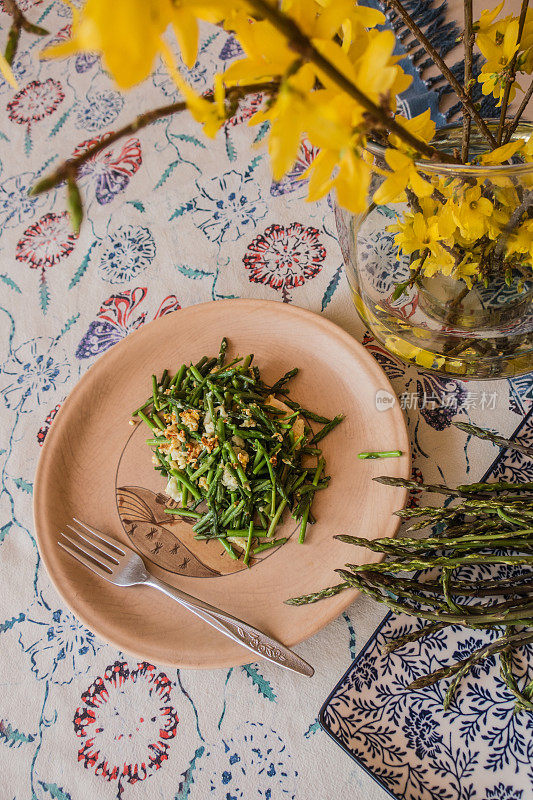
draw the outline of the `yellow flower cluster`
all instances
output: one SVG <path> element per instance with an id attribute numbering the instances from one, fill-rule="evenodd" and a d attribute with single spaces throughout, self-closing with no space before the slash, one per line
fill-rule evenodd
<path id="1" fill-rule="evenodd" d="M 204 126 L 205 134 L 212 137 L 234 112 L 240 97 L 263 86 L 265 102 L 249 124 L 269 122 L 268 147 L 275 179 L 279 179 L 293 165 L 303 135 L 320 151 L 303 176 L 308 179 L 308 200 L 318 200 L 334 188 L 340 205 L 357 214 L 366 210 L 373 172 L 381 173 L 384 178 L 373 198 L 375 203 L 408 203 L 409 208 L 394 227 L 397 245 L 412 258 L 412 269 L 429 277 L 439 271 L 471 284 L 478 276 L 484 280 L 490 260 L 506 258 L 511 266 L 533 267 L 532 221 L 527 213 L 511 216 L 524 200 L 509 179 L 496 179 L 490 184 L 483 178 L 453 179 L 419 167 L 420 152 L 427 154 L 436 129 L 427 112 L 408 120 L 396 112 L 396 98 L 411 82 L 394 56 L 395 38 L 391 30 L 377 28 L 385 21 L 381 12 L 349 0 L 116 0 L 87 0 L 79 10 L 73 6 L 72 38 L 45 50 L 43 57 L 61 57 L 79 51 L 101 52 L 104 64 L 118 85 L 125 90 L 148 76 L 160 56 L 172 75 L 193 117 Z M 516 76 L 533 70 L 533 8 L 526 12 L 522 31 L 517 17 L 501 16 L 504 0 L 491 11 L 484 11 L 474 26 L 476 43 L 485 60 L 480 79 L 483 91 L 502 101 L 510 81 L 511 100 L 519 86 Z M 232 63 L 224 73 L 216 76 L 211 96 L 197 96 L 178 70 L 168 39 L 171 30 L 175 34 L 185 66 L 192 67 L 196 59 L 199 19 L 221 24 L 236 36 L 244 51 L 244 57 Z M 533 161 L 533 144 L 522 141 L 507 143 L 476 162 L 480 164 L 501 164 L 518 153 L 524 161 Z M 383 160 L 377 166 L 366 145 L 370 134 L 386 144 Z"/>
<path id="2" fill-rule="evenodd" d="M 533 178 L 524 178 L 521 187 L 516 187 L 510 177 L 504 176 L 489 178 L 478 169 L 478 175 L 451 178 L 437 174 L 427 174 L 425 182 L 417 172 L 417 181 L 409 181 L 411 192 L 409 198 L 411 210 L 403 213 L 389 229 L 395 232 L 395 242 L 403 253 L 416 256 L 411 263 L 412 269 L 427 277 L 440 273 L 464 280 L 469 288 L 476 279 L 484 279 L 491 263 L 499 254 L 504 257 L 504 264 L 510 267 L 533 269 L 533 221 L 528 218 L 524 192 L 532 192 Z M 533 162 L 533 135 L 527 143 L 522 140 L 511 142 L 481 159 L 486 164 L 500 163 L 519 153 L 524 162 Z M 400 201 L 408 199 L 405 193 L 399 192 L 394 195 L 385 192 L 387 201 Z M 386 179 L 380 190 L 391 186 L 392 176 Z M 512 223 L 513 214 L 521 208 L 521 212 Z"/>
<path id="3" fill-rule="evenodd" d="M 515 72 L 530 74 L 533 68 L 533 8 L 527 10 L 522 34 L 519 38 L 519 19 L 510 15 L 498 19 L 506 0 L 502 0 L 493 10 L 482 12 L 480 19 L 476 26 L 476 44 L 486 60 L 478 80 L 482 85 L 482 91 L 484 95 L 492 94 L 500 106 L 504 95 L 507 83 L 511 80 L 509 99 L 511 102 L 516 95 L 517 88 L 520 88 L 518 81 L 512 79 L 511 70 L 512 61 L 516 55 Z"/>
<path id="4" fill-rule="evenodd" d="M 340 204 L 358 213 L 365 208 L 372 168 L 364 152 L 367 131 L 374 121 L 367 119 L 365 108 L 338 84 L 345 79 L 363 91 L 367 98 L 388 113 L 394 113 L 397 95 L 412 82 L 403 71 L 394 55 L 395 37 L 391 30 L 379 31 L 375 27 L 384 22 L 383 13 L 349 0 L 282 0 L 281 14 L 297 25 L 299 32 L 326 63 L 333 66 L 336 78 L 328 70 L 298 53 L 288 34 L 258 13 L 253 0 L 114 0 L 88 0 L 81 10 L 74 9 L 71 40 L 48 48 L 43 57 L 61 57 L 82 50 L 101 52 L 106 67 L 121 88 L 127 88 L 146 78 L 154 67 L 156 56 L 160 55 L 177 84 L 195 118 L 203 124 L 206 135 L 214 136 L 227 117 L 231 104 L 225 102 L 225 94 L 232 88 L 271 82 L 275 88 L 266 107 L 255 115 L 250 124 L 270 121 L 268 145 L 274 176 L 279 179 L 294 163 L 303 133 L 321 151 L 305 175 L 309 178 L 309 199 L 316 200 L 335 187 Z M 222 22 L 237 36 L 246 56 L 232 64 L 215 82 L 215 103 L 197 96 L 177 70 L 166 36 L 169 26 L 177 38 L 185 65 L 192 66 L 196 57 L 199 19 Z"/>
<path id="5" fill-rule="evenodd" d="M 283 33 L 268 21 L 255 19 L 245 10 L 225 22 L 236 34 L 245 52 L 245 57 L 231 65 L 224 75 L 225 86 L 240 85 L 276 78 L 280 81 L 279 92 L 267 108 L 255 114 L 250 124 L 270 121 L 269 148 L 274 176 L 277 180 L 290 168 L 296 159 L 299 143 L 304 133 L 320 152 L 303 177 L 309 177 L 309 200 L 318 200 L 335 187 L 340 205 L 359 213 L 366 207 L 372 169 L 364 153 L 368 127 L 363 106 L 340 88 L 338 82 L 319 65 L 303 59 L 296 53 Z M 381 12 L 358 5 L 351 0 L 285 0 L 283 7 L 319 54 L 352 84 L 363 89 L 370 100 L 391 110 L 395 108 L 395 96 L 409 85 L 411 78 L 405 75 L 393 54 L 395 39 L 391 31 L 376 31 L 375 26 L 385 21 Z"/>

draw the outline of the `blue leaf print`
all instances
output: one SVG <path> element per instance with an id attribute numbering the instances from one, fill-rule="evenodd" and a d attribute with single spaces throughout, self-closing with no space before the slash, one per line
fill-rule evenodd
<path id="1" fill-rule="evenodd" d="M 7 745 L 11 748 L 15 747 L 19 747 L 23 744 L 30 743 L 35 740 L 35 736 L 31 734 L 25 734 L 14 728 L 8 723 L 7 724 L 2 720 L 0 720 L 0 741 Z"/>
<path id="2" fill-rule="evenodd" d="M 172 134 L 172 138 L 194 144 L 195 145 L 204 149 L 206 148 L 206 144 L 193 135 L 189 134 L 181 133 L 176 134 Z"/>
<path id="3" fill-rule="evenodd" d="M 51 163 L 57 159 L 59 154 L 55 154 L 45 161 L 40 168 L 35 174 L 35 178 L 37 178 L 41 176 L 46 170 Z"/>
<path id="4" fill-rule="evenodd" d="M 187 277 L 195 280 L 214 275 L 213 273 L 196 268 L 189 267 L 185 265 L 176 265 L 176 267 L 181 273 Z"/>
<path id="5" fill-rule="evenodd" d="M 244 180 L 248 180 L 252 175 L 254 171 L 264 156 L 258 155 L 251 161 L 247 169 L 244 174 Z"/>
<path id="6" fill-rule="evenodd" d="M 232 161 L 236 160 L 237 156 L 237 151 L 231 137 L 229 130 L 226 127 L 225 134 L 225 140 L 226 152 L 229 160 Z"/>
<path id="7" fill-rule="evenodd" d="M 180 162 L 180 159 L 177 159 L 169 164 L 163 172 L 160 178 L 156 184 L 155 183 L 154 189 L 160 188 L 165 182 Z"/>
<path id="8" fill-rule="evenodd" d="M 350 635 L 349 648 L 352 660 L 355 659 L 356 653 L 356 636 L 354 628 L 351 622 L 350 618 L 346 612 L 343 612 L 343 617 L 346 622 L 347 623 Z"/>
<path id="9" fill-rule="evenodd" d="M 0 274 L 0 280 L 10 288 L 20 294 L 21 290 L 17 284 L 6 274 Z"/>
<path id="10" fill-rule="evenodd" d="M 268 132 L 270 127 L 270 121 L 266 121 L 261 123 L 256 136 L 253 142 L 255 144 L 261 141 Z"/>
<path id="11" fill-rule="evenodd" d="M 277 697 L 273 690 L 271 685 L 268 680 L 264 678 L 258 670 L 252 664 L 242 666 L 242 670 L 251 678 L 253 684 L 262 696 L 271 701 L 275 701 Z"/>
<path id="12" fill-rule="evenodd" d="M 21 478 L 13 478 L 14 482 L 18 489 L 19 489 L 25 493 L 31 495 L 33 494 L 33 484 L 27 481 L 20 477 Z"/>
<path id="13" fill-rule="evenodd" d="M 43 274 L 39 285 L 39 289 L 40 307 L 44 314 L 46 314 L 48 308 L 50 297 L 47 283 L 45 278 Z"/>
<path id="14" fill-rule="evenodd" d="M 377 211 L 384 216 L 388 218 L 395 219 L 397 215 L 395 211 L 387 206 L 383 205 L 381 205 L 377 207 Z"/>
<path id="15" fill-rule="evenodd" d="M 316 719 L 309 727 L 305 733 L 304 732 L 304 737 L 308 739 L 314 734 L 318 731 L 320 730 L 320 723 L 318 719 Z"/>
<path id="16" fill-rule="evenodd" d="M 322 299 L 321 311 L 324 311 L 329 304 L 337 288 L 339 283 L 342 270 L 342 265 L 337 268 L 326 289 Z"/>
<path id="17" fill-rule="evenodd" d="M 44 790 L 48 793 L 53 800 L 71 800 L 71 795 L 55 783 L 51 784 L 40 781 L 38 782 Z"/>
<path id="18" fill-rule="evenodd" d="M 139 212 L 144 213 L 146 209 L 144 205 L 141 201 L 136 200 L 134 201 L 127 201 L 127 203 L 135 207 Z"/>
<path id="19" fill-rule="evenodd" d="M 63 113 L 63 114 L 55 124 L 52 129 L 50 133 L 50 138 L 56 135 L 62 127 L 68 118 L 74 107 L 75 106 L 71 106 L 67 111 Z"/>
<path id="20" fill-rule="evenodd" d="M 188 767 L 184 773 L 182 773 L 182 779 L 179 786 L 178 792 L 175 796 L 174 800 L 186 800 L 189 796 L 190 788 L 194 782 L 194 772 L 196 768 L 196 761 L 201 758 L 205 751 L 204 747 L 200 746 L 196 751 Z"/>
<path id="21" fill-rule="evenodd" d="M 93 248 L 95 243 L 93 243 L 84 257 L 81 262 L 79 266 L 75 272 L 69 284 L 68 288 L 71 289 L 78 283 L 85 273 L 88 267 L 90 259 L 90 254 Z"/>
<path id="22" fill-rule="evenodd" d="M 16 623 L 21 622 L 25 619 L 25 614 L 21 612 L 17 617 L 13 617 L 10 619 L 6 620 L 2 623 L 0 623 L 0 633 L 2 633 L 13 628 Z"/>
<path id="23" fill-rule="evenodd" d="M 80 313 L 76 313 L 66 321 L 61 330 L 56 338 L 56 341 L 59 341 L 72 327 L 78 320 L 80 316 Z"/>
<path id="24" fill-rule="evenodd" d="M 24 146 L 25 154 L 28 156 L 32 149 L 32 143 L 31 134 L 29 128 L 27 128 L 25 132 L 24 141 Z"/>
<path id="25" fill-rule="evenodd" d="M 176 208 L 168 220 L 170 221 L 181 216 L 186 212 L 194 209 L 194 201 L 189 201 Z"/>

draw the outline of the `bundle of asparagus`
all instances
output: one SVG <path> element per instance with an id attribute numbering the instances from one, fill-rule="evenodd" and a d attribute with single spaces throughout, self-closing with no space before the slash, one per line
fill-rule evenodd
<path id="1" fill-rule="evenodd" d="M 385 554 L 385 559 L 379 563 L 358 565 L 349 563 L 335 571 L 343 578 L 341 583 L 318 592 L 286 601 L 291 606 L 312 603 L 348 588 L 356 588 L 399 613 L 406 613 L 428 621 L 425 626 L 387 643 L 385 649 L 390 652 L 453 624 L 475 629 L 497 629 L 500 635 L 462 660 L 417 679 L 410 685 L 413 689 L 428 686 L 444 678 L 452 677 L 443 705 L 448 707 L 461 680 L 473 666 L 490 656 L 499 654 L 501 676 L 516 699 L 516 709 L 533 711 L 533 680 L 523 687 L 513 672 L 513 655 L 533 640 L 533 482 L 514 483 L 504 482 L 464 484 L 453 488 L 441 485 L 430 485 L 386 476 L 374 479 L 383 484 L 440 493 L 448 497 L 445 507 L 404 508 L 396 513 L 404 520 L 416 520 L 407 528 L 406 534 L 432 524 L 433 528 L 430 537 L 367 540 L 344 535 L 334 537 L 344 542 Z M 491 577 L 473 578 L 470 570 L 461 574 L 461 568 L 488 564 L 495 569 Z M 472 426 L 467 432 L 494 441 L 495 435 Z M 497 436 L 497 444 L 524 451 L 525 447 Z M 505 576 L 498 574 L 498 565 L 512 565 Z"/>

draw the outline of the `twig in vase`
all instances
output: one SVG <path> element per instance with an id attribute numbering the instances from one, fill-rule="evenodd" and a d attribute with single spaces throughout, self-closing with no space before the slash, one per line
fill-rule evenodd
<path id="1" fill-rule="evenodd" d="M 470 99 L 471 93 L 472 67 L 474 38 L 473 29 L 473 15 L 472 0 L 464 0 L 464 21 L 465 27 L 463 36 L 464 42 L 464 87 L 465 93 Z M 469 150 L 471 127 L 471 116 L 464 108 L 463 113 L 463 131 L 462 138 L 461 159 L 464 164 L 469 160 Z"/>
<path id="2" fill-rule="evenodd" d="M 506 116 L 511 89 L 515 79 L 518 54 L 518 46 L 521 42 L 524 25 L 529 4 L 529 0 L 522 0 L 517 39 L 517 48 L 509 64 L 507 72 L 505 88 L 501 106 L 501 110 L 497 136 L 497 141 L 498 147 L 502 142 Z"/>
<path id="3" fill-rule="evenodd" d="M 421 44 L 456 92 L 465 112 L 468 112 L 475 121 L 484 137 L 491 147 L 496 147 L 496 140 L 477 108 L 447 65 L 438 52 L 411 17 L 399 0 L 386 0 L 386 4 L 394 8 L 406 25 Z"/>
<path id="4" fill-rule="evenodd" d="M 510 139 L 517 127 L 526 108 L 533 95 L 533 80 L 532 80 L 527 90 L 513 119 L 507 127 L 507 131 L 505 140 L 506 144 Z"/>

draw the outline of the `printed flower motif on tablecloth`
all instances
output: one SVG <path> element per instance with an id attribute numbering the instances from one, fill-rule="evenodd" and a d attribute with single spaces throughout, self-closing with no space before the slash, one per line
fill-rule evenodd
<path id="1" fill-rule="evenodd" d="M 423 759 L 427 757 L 434 757 L 438 752 L 440 743 L 442 743 L 442 735 L 438 733 L 439 727 L 437 721 L 433 719 L 431 712 L 427 709 L 422 709 L 418 711 L 411 709 L 405 718 L 402 730 L 406 736 L 407 743 L 410 748 L 414 749 L 416 754 L 419 759 Z"/>
<path id="2" fill-rule="evenodd" d="M 74 615 L 61 609 L 51 610 L 41 603 L 36 603 L 26 614 L 19 636 L 19 642 L 23 650 L 30 658 L 32 671 L 39 680 L 48 679 L 53 683 L 62 685 L 70 683 L 77 676 L 87 673 L 91 667 L 95 656 L 101 645 L 96 639 L 93 633 L 80 623 Z"/>
<path id="3" fill-rule="evenodd" d="M 148 289 L 143 286 L 111 295 L 102 305 L 95 320 L 91 322 L 87 331 L 78 345 L 75 355 L 78 359 L 89 358 L 105 351 L 142 325 L 146 321 L 147 315 L 146 311 L 141 312 L 138 316 L 134 316 L 134 312 L 146 297 Z M 175 295 L 169 295 L 161 303 L 155 314 L 154 319 L 180 309 L 180 305 Z"/>
<path id="4" fill-rule="evenodd" d="M 65 96 L 61 83 L 57 80 L 50 78 L 44 81 L 34 80 L 21 89 L 7 105 L 8 117 L 14 123 L 27 126 L 27 141 L 26 150 L 28 151 L 31 146 L 30 136 L 32 123 L 38 122 L 55 112 L 63 101 Z"/>
<path id="5" fill-rule="evenodd" d="M 219 54 L 219 59 L 223 61 L 227 61 L 244 55 L 244 52 L 238 40 L 233 35 L 229 35 Z"/>
<path id="6" fill-rule="evenodd" d="M 21 345 L 13 352 L 0 369 L 0 377 L 7 376 L 7 384 L 2 387 L 0 393 L 7 407 L 22 413 L 28 412 L 45 402 L 49 402 L 50 395 L 56 390 L 58 386 L 66 382 L 70 375 L 70 368 L 65 351 L 57 351 L 57 339 L 39 337 L 28 341 Z"/>
<path id="7" fill-rule="evenodd" d="M 381 295 L 387 295 L 393 291 L 398 283 L 408 279 L 410 275 L 409 262 L 407 257 L 398 256 L 398 250 L 393 234 L 377 236 L 375 226 L 368 226 L 369 230 L 365 229 L 365 234 L 359 234 L 357 238 L 358 252 L 358 258 L 369 276 L 373 286 Z M 391 263 L 395 264 L 394 271 L 390 270 Z"/>
<path id="8" fill-rule="evenodd" d="M 250 787 L 253 787 L 253 797 L 260 800 L 293 800 L 296 796 L 296 783 L 298 772 L 292 767 L 292 759 L 286 745 L 278 734 L 267 725 L 259 722 L 247 722 L 235 731 L 232 737 L 222 735 L 218 742 L 210 748 L 210 754 L 201 760 L 190 793 L 191 800 L 205 800 L 209 798 L 216 800 L 249 800 L 252 796 Z"/>
<path id="9" fill-rule="evenodd" d="M 124 103 L 124 99 L 119 93 L 109 90 L 103 90 L 99 91 L 90 91 L 87 95 L 85 103 L 82 104 L 77 112 L 75 123 L 76 127 L 93 132 L 110 125 L 116 120 L 122 110 Z"/>
<path id="10" fill-rule="evenodd" d="M 54 266 L 72 253 L 78 235 L 72 231 L 69 212 L 65 211 L 58 214 L 50 212 L 26 229 L 16 246 L 16 259 L 21 262 L 26 263 L 29 267 L 40 271 L 40 300 L 43 313 L 46 313 L 49 302 L 49 293 L 46 278 L 46 270 Z"/>
<path id="11" fill-rule="evenodd" d="M 372 355 L 385 372 L 388 377 L 392 379 L 400 378 L 404 375 L 406 370 L 405 365 L 393 356 L 376 342 L 375 339 L 367 330 L 363 336 L 362 343 L 365 347 Z"/>
<path id="12" fill-rule="evenodd" d="M 249 244 L 243 260 L 246 269 L 250 271 L 249 281 L 267 285 L 277 291 L 281 291 L 283 302 L 290 302 L 292 289 L 317 276 L 322 268 L 322 263 L 326 256 L 326 249 L 319 240 L 319 231 L 312 227 L 304 227 L 301 223 L 295 222 L 287 227 L 275 224 L 270 226 Z"/>
<path id="13" fill-rule="evenodd" d="M 13 73 L 18 84 L 20 85 L 27 81 L 31 73 L 35 68 L 35 63 L 28 52 L 17 52 L 17 53 L 11 66 Z M 0 92 L 9 91 L 11 95 L 13 89 L 7 82 L 2 74 L 0 72 Z"/>
<path id="14" fill-rule="evenodd" d="M 308 168 L 311 164 L 319 151 L 319 149 L 312 146 L 308 139 L 304 138 L 301 143 L 299 148 L 297 160 L 286 175 L 279 181 L 274 181 L 271 183 L 270 192 L 272 196 L 278 196 L 293 192 L 301 187 L 305 187 L 306 179 L 302 179 L 302 175 Z"/>
<path id="15" fill-rule="evenodd" d="M 451 425 L 452 421 L 463 408 L 468 394 L 466 386 L 463 382 L 443 377 L 421 374 L 416 384 L 417 388 L 418 407 L 422 416 L 428 424 L 436 430 L 443 430 Z"/>
<path id="16" fill-rule="evenodd" d="M 219 177 L 195 182 L 200 194 L 194 199 L 195 223 L 209 240 L 219 243 L 237 241 L 249 228 L 255 228 L 258 220 L 263 219 L 268 210 L 268 206 L 261 198 L 261 192 L 257 182 L 251 180 L 249 171 L 244 175 L 232 169 Z"/>
<path id="17" fill-rule="evenodd" d="M 223 33 L 215 29 L 208 37 L 199 42 L 197 60 L 190 69 L 184 63 L 179 53 L 176 58 L 176 64 L 179 71 L 188 84 L 194 87 L 196 91 L 201 93 L 207 89 L 215 72 L 218 68 L 218 64 L 209 51 L 214 41 Z M 157 68 L 152 74 L 153 84 L 162 91 L 165 96 L 172 98 L 179 96 L 179 91 L 167 68 L 160 60 Z"/>
<path id="18" fill-rule="evenodd" d="M 118 194 L 126 189 L 132 177 L 138 170 L 142 163 L 142 153 L 140 141 L 136 138 L 132 137 L 123 142 L 117 143 L 96 153 L 80 166 L 78 175 L 82 178 L 86 177 L 95 182 L 95 194 L 98 204 L 106 204 L 112 201 Z M 84 141 L 74 149 L 73 156 L 77 156 L 85 152 L 98 143 L 111 136 L 109 132 Z"/>
<path id="19" fill-rule="evenodd" d="M 46 44 L 47 48 L 53 46 L 69 40 L 72 34 L 72 23 L 68 23 L 62 27 L 50 38 Z"/>
<path id="20" fill-rule="evenodd" d="M 77 53 L 75 60 L 75 68 L 76 72 L 81 74 L 86 72 L 90 70 L 99 60 L 99 55 L 95 53 L 87 52 L 85 53 Z"/>
<path id="21" fill-rule="evenodd" d="M 34 174 L 30 172 L 23 172 L 9 178 L 0 184 L 0 228 L 9 228 L 26 222 L 35 215 L 36 209 L 42 206 L 45 201 L 44 195 L 29 196 L 28 192 L 35 178 Z"/>
<path id="22" fill-rule="evenodd" d="M 500 782 L 491 789 L 487 789 L 485 798 L 482 800 L 523 800 L 523 790 L 514 788 L 511 786 L 506 786 Z"/>
<path id="23" fill-rule="evenodd" d="M 17 0 L 17 6 L 23 13 L 41 4 L 44 0 Z M 4 12 L 8 13 L 5 5 L 4 0 L 0 0 L 0 10 Z"/>
<path id="24" fill-rule="evenodd" d="M 353 675 L 353 687 L 360 693 L 377 681 L 379 676 L 375 666 L 376 658 L 373 656 L 369 656 L 364 658 L 359 662 L 357 671 Z"/>
<path id="25" fill-rule="evenodd" d="M 465 641 L 459 642 L 456 649 L 452 655 L 453 660 L 457 662 L 467 658 L 476 650 L 482 647 L 486 642 L 479 638 L 471 637 Z M 481 662 L 471 667 L 469 674 L 477 680 L 484 674 L 489 674 L 496 665 L 496 657 L 490 656 Z"/>
<path id="26" fill-rule="evenodd" d="M 125 784 L 134 784 L 152 776 L 168 758 L 170 742 L 177 734 L 178 716 L 172 704 L 172 684 L 166 674 L 147 662 L 140 662 L 135 669 L 131 669 L 126 662 L 117 661 L 106 669 L 103 677 L 98 677 L 81 697 L 83 704 L 76 710 L 73 722 L 76 735 L 83 740 L 78 752 L 78 760 L 87 769 L 94 770 L 96 775 L 108 781 L 118 781 L 118 799 L 122 796 Z"/>
<path id="27" fill-rule="evenodd" d="M 134 225 L 125 225 L 120 227 L 105 240 L 100 258 L 99 269 L 103 279 L 113 284 L 123 283 L 132 279 L 148 267 L 156 255 L 156 247 L 152 233 L 146 227 Z"/>
<path id="28" fill-rule="evenodd" d="M 40 447 L 43 447 L 44 442 L 52 423 L 56 416 L 61 406 L 61 403 L 58 403 L 49 413 L 46 417 L 44 424 L 42 425 L 37 434 L 37 441 Z"/>
<path id="29" fill-rule="evenodd" d="M 226 122 L 225 126 L 229 128 L 238 126 L 248 121 L 259 109 L 263 105 L 264 96 L 262 92 L 248 95 L 240 101 L 236 111 Z"/>

